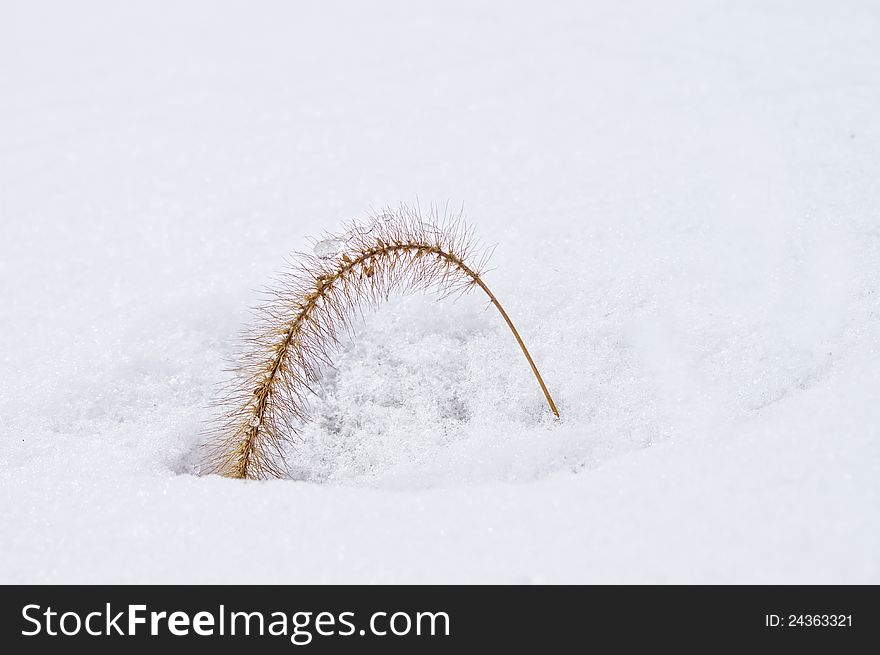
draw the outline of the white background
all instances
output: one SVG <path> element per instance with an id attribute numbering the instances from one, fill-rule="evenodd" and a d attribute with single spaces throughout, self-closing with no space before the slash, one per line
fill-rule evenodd
<path id="1" fill-rule="evenodd" d="M 2 2 L 0 10 L 0 582 L 880 582 L 880 10 L 875 2 L 391 2 Z M 498 245 L 485 278 L 517 322 L 561 408 L 562 422 L 554 424 L 526 364 L 500 318 L 477 295 L 438 304 L 429 297 L 398 298 L 369 316 L 327 372 L 300 445 L 289 453 L 295 480 L 249 483 L 194 475 L 195 451 L 249 311 L 291 252 L 311 248 L 308 239 L 384 206 L 460 204 L 483 241 Z"/>

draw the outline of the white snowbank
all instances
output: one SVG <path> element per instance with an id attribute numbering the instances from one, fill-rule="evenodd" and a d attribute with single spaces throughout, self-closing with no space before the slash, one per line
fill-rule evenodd
<path id="1" fill-rule="evenodd" d="M 870 2 L 696 3 L 439 3 L 431 9 L 409 3 L 176 3 L 172 9 L 149 3 L 16 3 L 0 19 L 0 432 L 0 582 L 880 582 L 880 47 L 872 30 L 880 14 Z M 248 310 L 292 250 L 309 248 L 306 238 L 377 207 L 419 201 L 462 202 L 480 237 L 498 246 L 486 279 L 516 321 L 558 403 L 564 419 L 556 425 L 505 324 L 476 294 L 452 303 L 417 297 L 393 299 L 338 356 L 292 460 L 297 481 L 246 483 L 192 475 L 193 452 Z"/>

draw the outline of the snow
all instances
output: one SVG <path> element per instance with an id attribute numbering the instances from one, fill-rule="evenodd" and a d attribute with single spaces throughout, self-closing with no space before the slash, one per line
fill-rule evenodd
<path id="1" fill-rule="evenodd" d="M 0 471 L 0 582 L 19 582 L 467 582 L 879 583 L 880 579 L 880 101 L 880 9 L 872 2 L 617 2 L 563 3 L 5 2 L 0 10 Z M 296 481 L 245 482 L 193 475 L 194 453 L 251 306 L 294 250 L 310 251 L 321 234 L 389 205 L 447 203 L 464 210 L 482 240 L 497 245 L 486 280 L 516 322 L 561 409 L 557 425 L 503 321 L 475 294 L 452 302 L 423 297 L 394 298 L 363 325 L 329 370 L 302 442 L 291 455 Z"/>

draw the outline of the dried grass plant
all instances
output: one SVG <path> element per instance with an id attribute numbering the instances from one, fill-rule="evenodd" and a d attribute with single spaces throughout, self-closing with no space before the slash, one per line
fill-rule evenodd
<path id="1" fill-rule="evenodd" d="M 523 340 L 504 308 L 485 284 L 481 272 L 489 255 L 476 244 L 472 230 L 463 223 L 460 214 L 451 218 L 434 210 L 424 219 L 417 210 L 405 208 L 375 216 L 370 225 L 352 224 L 343 236 L 326 235 L 316 246 L 316 254 L 298 254 L 290 270 L 281 275 L 278 286 L 258 310 L 261 327 L 243 336 L 247 347 L 220 404 L 226 410 L 208 438 L 205 471 L 229 477 L 255 479 L 286 476 L 284 448 L 308 417 L 308 400 L 319 380 L 322 367 L 329 364 L 343 334 L 352 334 L 353 321 L 367 308 L 377 306 L 393 292 L 437 289 L 444 297 L 480 288 L 503 317 L 525 356 L 554 415 L 558 418 L 558 410 Z"/>

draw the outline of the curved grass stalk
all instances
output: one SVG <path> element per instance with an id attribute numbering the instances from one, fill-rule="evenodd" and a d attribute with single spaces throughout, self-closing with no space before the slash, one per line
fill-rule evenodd
<path id="1" fill-rule="evenodd" d="M 475 263 L 470 262 L 477 249 L 471 231 L 458 219 L 425 221 L 415 212 L 403 207 L 395 213 L 379 216 L 370 227 L 353 224 L 344 237 L 329 235 L 321 242 L 323 256 L 302 255 L 296 268 L 282 277 L 280 290 L 269 293 L 271 298 L 261 309 L 265 321 L 260 333 L 244 335 L 251 346 L 237 372 L 244 382 L 233 385 L 224 404 L 231 407 L 217 428 L 207 459 L 207 471 L 235 478 L 285 477 L 284 446 L 297 431 L 300 422 L 307 419 L 308 396 L 344 332 L 352 333 L 352 319 L 362 313 L 364 306 L 377 305 L 393 291 L 436 287 L 445 295 L 464 292 L 479 286 L 504 319 L 526 358 L 554 415 L 559 418 L 558 410 L 522 338 L 506 311 L 483 281 L 479 270 L 485 262 L 485 256 Z"/>

